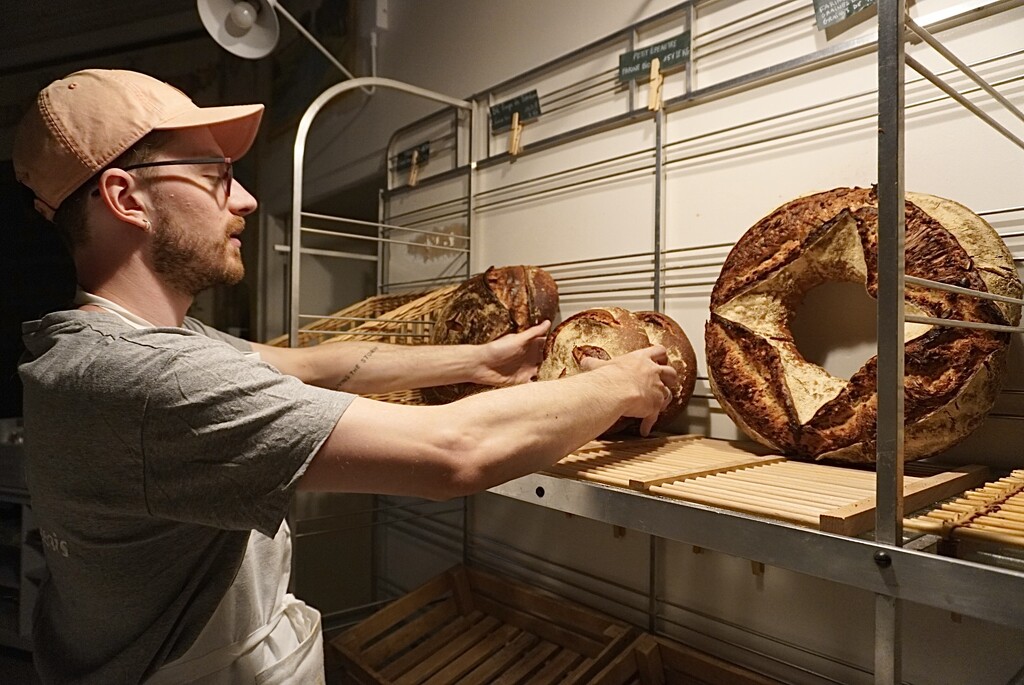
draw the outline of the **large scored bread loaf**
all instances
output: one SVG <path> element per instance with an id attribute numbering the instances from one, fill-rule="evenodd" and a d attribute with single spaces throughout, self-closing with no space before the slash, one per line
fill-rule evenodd
<path id="1" fill-rule="evenodd" d="M 678 371 L 677 383 L 671 387 L 672 399 L 655 424 L 655 430 L 663 430 L 684 411 L 693 392 L 696 376 L 695 355 L 686 335 L 675 321 L 661 313 L 649 311 L 632 312 L 618 307 L 604 307 L 585 310 L 568 318 L 555 328 L 546 341 L 544 359 L 538 373 L 538 380 L 552 380 L 580 373 L 583 358 L 590 357 L 606 360 L 657 344 L 666 348 L 670 364 Z M 609 436 L 623 432 L 638 432 L 640 419 L 620 419 L 602 435 Z"/>
<path id="2" fill-rule="evenodd" d="M 559 306 L 557 285 L 548 272 L 536 266 L 520 265 L 491 268 L 470 278 L 461 284 L 438 314 L 430 336 L 430 344 L 483 344 L 494 340 L 506 334 L 519 332 L 546 320 L 554 322 L 558 318 Z M 422 394 L 428 402 L 440 404 L 450 402 L 486 388 L 468 383 L 461 383 L 424 389 Z"/>
<path id="3" fill-rule="evenodd" d="M 805 294 L 820 283 L 841 281 L 861 283 L 871 297 L 877 298 L 877 198 L 874 189 L 840 188 L 791 201 L 757 222 L 738 241 L 727 258 L 712 293 L 710 318 L 705 331 L 709 381 L 723 409 L 747 435 L 774 449 L 797 457 L 852 462 L 871 462 L 875 460 L 876 406 L 876 358 L 871 358 L 847 381 L 802 358 L 788 325 Z M 998 392 L 1010 337 L 1008 332 L 907 323 L 905 327 L 905 459 L 932 457 L 963 439 L 982 423 Z M 981 218 L 956 202 L 929 195 L 906 193 L 905 272 L 909 275 L 1019 299 L 1022 290 L 1013 259 L 997 233 Z M 1020 306 L 910 285 L 905 290 L 906 314 L 1005 325 L 1019 324 Z"/>

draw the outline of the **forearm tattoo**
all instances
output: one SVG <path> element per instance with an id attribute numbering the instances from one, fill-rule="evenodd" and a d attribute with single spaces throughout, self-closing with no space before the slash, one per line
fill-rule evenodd
<path id="1" fill-rule="evenodd" d="M 337 390 L 341 390 L 354 376 L 367 361 L 380 347 L 376 345 L 368 350 L 363 356 L 345 376 L 341 380 L 336 387 Z"/>

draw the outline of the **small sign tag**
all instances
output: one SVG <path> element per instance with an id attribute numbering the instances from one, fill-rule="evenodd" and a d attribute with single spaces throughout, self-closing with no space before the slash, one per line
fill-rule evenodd
<path id="1" fill-rule="evenodd" d="M 857 13 L 875 4 L 875 0 L 813 0 L 815 12 L 816 24 L 819 30 L 823 29 L 843 21 Z"/>
<path id="2" fill-rule="evenodd" d="M 618 81 L 625 82 L 649 77 L 650 71 L 650 65 L 653 58 L 658 58 L 660 62 L 660 68 L 662 72 L 685 64 L 689 61 L 691 50 L 691 35 L 689 30 L 678 36 L 644 48 L 621 54 L 619 60 Z"/>
<path id="3" fill-rule="evenodd" d="M 418 145 L 398 153 L 396 160 L 395 167 L 396 171 L 401 171 L 409 169 L 412 165 L 413 153 L 417 151 L 417 165 L 423 165 L 428 161 L 430 153 L 430 142 L 425 142 Z"/>
<path id="4" fill-rule="evenodd" d="M 511 127 L 513 113 L 518 111 L 520 124 L 537 118 L 541 115 L 541 108 L 537 91 L 533 90 L 516 97 L 490 107 L 491 128 L 492 132 L 502 131 Z"/>

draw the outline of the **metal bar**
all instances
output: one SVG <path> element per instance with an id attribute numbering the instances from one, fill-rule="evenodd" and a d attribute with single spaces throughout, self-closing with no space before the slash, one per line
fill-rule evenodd
<path id="1" fill-rule="evenodd" d="M 575 182 L 560 185 L 534 192 L 530 197 L 535 198 L 567 190 L 584 187 L 633 174 L 637 175 L 642 174 L 644 175 L 654 173 L 654 165 L 638 167 L 631 169 L 602 175 Z M 487 209 L 504 206 L 516 202 L 520 199 L 514 197 L 501 200 L 496 200 L 486 204 L 480 205 L 479 209 Z"/>
<path id="2" fill-rule="evenodd" d="M 470 252 L 467 248 L 461 248 L 436 245 L 431 245 L 409 241 L 404 241 L 391 238 L 387 238 L 318 229 L 306 227 L 301 227 L 301 232 L 306 233 L 311 233 L 358 240 L 371 241 L 379 243 L 384 243 L 408 245 L 418 247 L 427 247 L 440 250 L 464 253 Z"/>
<path id="3" fill-rule="evenodd" d="M 648 590 L 647 597 L 648 603 L 647 607 L 648 611 L 648 631 L 655 634 L 657 630 L 656 618 L 657 620 L 657 538 L 654 536 L 648 536 L 649 540 L 648 573 Z"/>
<path id="4" fill-rule="evenodd" d="M 350 317 L 330 315 L 322 315 L 300 314 L 300 318 L 308 319 L 323 320 L 355 321 L 381 323 L 421 324 L 431 324 L 435 322 L 429 320 L 402 320 L 387 318 Z"/>
<path id="5" fill-rule="evenodd" d="M 663 275 L 662 270 L 664 256 L 662 252 L 664 237 L 665 216 L 664 183 L 664 152 L 663 143 L 665 124 L 664 108 L 659 107 L 654 118 L 655 130 L 654 202 L 653 251 L 654 258 L 653 273 L 653 309 L 658 312 L 663 312 Z"/>
<path id="6" fill-rule="evenodd" d="M 305 212 L 303 216 L 309 218 L 314 218 L 358 225 L 406 231 L 430 235 L 439 235 L 468 240 L 468 236 L 463 236 L 443 233 L 436 231 L 431 231 L 404 226 L 387 224 L 382 222 L 374 222 L 362 220 L 311 213 Z M 335 235 L 335 232 L 326 232 L 331 235 Z M 320 229 L 307 229 L 310 230 L 322 230 Z"/>
<path id="7" fill-rule="evenodd" d="M 782 0 L 782 1 L 739 18 L 719 25 L 713 28 L 704 31 L 703 36 L 708 36 L 743 23 L 751 19 L 783 7 L 791 3 L 793 0 Z M 751 27 L 745 27 L 727 35 L 734 35 L 750 28 Z M 695 8 L 691 5 L 691 11 Z"/>
<path id="8" fill-rule="evenodd" d="M 695 50 L 694 61 L 698 61 L 707 57 L 729 50 L 788 28 L 807 23 L 812 29 L 815 15 L 812 11 L 809 15 L 800 16 L 784 24 L 767 29 L 759 33 L 742 38 L 733 43 L 719 47 L 713 50 Z M 803 11 L 806 8 L 798 7 L 772 19 L 779 20 L 787 16 Z M 731 34 L 699 46 L 702 48 L 706 45 L 733 37 L 737 34 Z M 750 27 L 746 31 L 755 28 Z"/>
<path id="9" fill-rule="evenodd" d="M 406 281 L 392 282 L 386 282 L 387 288 L 402 287 L 417 285 L 429 285 L 450 283 L 462 278 L 460 275 L 453 275 L 449 276 L 440 276 L 432 278 Z"/>
<path id="10" fill-rule="evenodd" d="M 377 256 L 349 252 L 314 248 L 301 248 L 301 254 L 360 260 L 378 262 Z M 274 244 L 274 251 L 281 253 L 290 253 L 291 249 L 290 245 L 280 244 Z"/>
<path id="11" fill-rule="evenodd" d="M 952 319 L 908 315 L 904 318 L 907 322 L 959 328 L 965 328 L 1003 332 L 1015 333 L 1024 332 L 1024 325 L 1016 326 L 984 323 L 982 322 L 964 321 Z"/>
<path id="12" fill-rule="evenodd" d="M 905 48 L 902 22 L 906 0 L 881 0 L 878 11 L 879 37 L 878 64 L 879 96 L 878 147 L 878 342 L 877 509 L 876 532 L 878 541 L 896 545 L 901 538 L 901 510 L 903 449 L 904 249 L 905 212 L 904 207 L 904 65 Z"/>
<path id="13" fill-rule="evenodd" d="M 950 62 L 955 65 L 966 75 L 1019 119 L 1024 122 L 1024 113 L 1014 105 L 968 65 L 961 60 L 925 29 L 916 23 L 911 17 L 907 16 L 905 20 L 906 26 Z"/>
<path id="14" fill-rule="evenodd" d="M 696 616 L 701 620 L 727 627 L 732 630 L 756 637 L 767 642 L 829 662 L 860 673 L 870 674 L 869 670 L 834 655 L 825 653 L 809 647 L 805 644 L 791 641 L 776 635 L 771 635 L 744 625 L 719 617 L 692 607 L 688 607 L 663 599 L 661 604 L 677 611 Z M 849 685 L 849 680 L 843 681 L 837 680 L 804 665 L 799 665 L 784 659 L 777 655 L 777 650 L 767 651 L 755 649 L 748 644 L 744 644 L 716 635 L 715 642 L 758 656 L 802 673 L 814 676 L 813 683 L 830 683 L 834 685 Z M 675 619 L 663 612 L 659 617 L 662 622 L 673 625 L 703 638 L 707 636 L 707 632 L 686 624 L 679 619 Z M 668 631 L 662 630 L 658 634 L 672 636 Z"/>
<path id="15" fill-rule="evenodd" d="M 1013 304 L 1024 305 L 1024 299 L 1010 297 L 962 287 L 917 277 L 909 276 L 905 276 L 905 283 L 915 285 L 922 286 L 930 289 L 941 290 L 970 296 L 979 298 Z"/>
<path id="16" fill-rule="evenodd" d="M 1014 134 L 951 86 L 929 70 L 915 59 L 909 56 L 905 56 L 905 63 L 912 68 L 948 95 L 1019 147 L 1024 148 L 1024 140 Z"/>
<path id="17" fill-rule="evenodd" d="M 882 594 L 1012 627 L 1024 629 L 1024 593 L 1020 593 L 1024 572 L 998 568 L 862 539 L 839 536 L 778 521 L 749 516 L 736 512 L 602 485 L 536 473 L 489 489 L 492 493 L 599 521 L 802 573 L 875 593 Z M 889 583 L 873 557 L 880 551 L 890 555 L 890 570 L 898 576 L 899 583 Z"/>
<path id="18" fill-rule="evenodd" d="M 376 77 L 363 77 L 342 82 L 325 90 L 306 108 L 297 127 L 293 153 L 292 195 L 290 244 L 299 248 L 291 250 L 290 257 L 288 327 L 290 346 L 296 347 L 298 343 L 301 253 L 303 178 L 306 140 L 313 121 L 323 107 L 335 98 L 353 89 L 378 86 L 402 91 L 462 109 L 472 109 L 471 103 L 391 79 Z"/>
<path id="19" fill-rule="evenodd" d="M 478 197 L 484 198 L 522 188 L 531 185 L 539 185 L 545 181 L 554 180 L 580 172 L 627 161 L 635 157 L 645 158 L 654 154 L 655 148 L 651 147 L 606 158 L 598 161 L 580 165 L 537 176 L 521 181 L 479 193 Z M 645 161 L 641 159 L 636 161 Z"/>
<path id="20" fill-rule="evenodd" d="M 904 158 L 905 56 L 904 18 L 906 14 L 905 0 L 878 0 L 878 171 L 877 362 L 876 495 L 875 538 L 877 542 L 898 546 L 902 544 L 904 432 L 904 295 L 905 181 Z M 899 685 L 902 679 L 901 606 L 892 594 L 878 592 L 875 601 L 874 665 L 876 685 Z M 886 585 L 898 586 L 891 568 L 891 558 L 885 550 L 874 553 L 880 576 Z"/>
<path id="21" fill-rule="evenodd" d="M 1008 213 L 1014 213 L 1024 211 L 1024 206 L 1017 206 L 1019 207 L 1014 207 L 977 212 L 980 216 L 985 216 Z M 1005 234 L 1000 237 L 1015 237 L 1024 236 L 1024 231 L 1016 234 Z"/>
<path id="22" fill-rule="evenodd" d="M 298 328 L 298 332 L 324 335 L 369 336 L 379 337 L 384 336 L 399 338 L 429 338 L 429 334 L 423 334 L 405 333 L 386 331 L 360 331 L 356 330 L 334 331 L 328 331 L 321 329 L 312 329 Z"/>

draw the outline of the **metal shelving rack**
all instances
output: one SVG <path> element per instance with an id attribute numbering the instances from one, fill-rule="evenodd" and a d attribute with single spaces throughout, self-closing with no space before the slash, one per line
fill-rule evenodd
<path id="1" fill-rule="evenodd" d="M 934 540 L 904 538 L 902 526 L 903 434 L 903 321 L 953 326 L 966 324 L 904 315 L 903 295 L 905 283 L 944 288 L 942 284 L 905 277 L 903 259 L 904 215 L 904 67 L 911 67 L 1020 146 L 1023 142 L 905 53 L 907 28 L 941 53 L 1023 121 L 1024 115 L 906 14 L 906 0 L 878 0 L 878 129 L 879 260 L 877 516 L 874 540 L 842 537 L 696 504 L 682 503 L 602 485 L 533 474 L 491 489 L 493 493 L 671 540 L 717 551 L 869 591 L 875 595 L 875 683 L 900 683 L 902 671 L 901 602 L 910 601 L 1015 628 L 1024 628 L 1024 572 L 940 556 L 924 551 Z M 666 108 L 691 104 L 795 73 L 814 65 L 873 49 L 871 39 L 858 39 L 817 53 L 666 102 Z M 665 284 L 660 237 L 661 223 L 655 222 L 655 252 L 629 256 L 653 262 L 650 278 L 655 305 L 659 309 Z M 656 182 L 660 191 L 663 119 L 656 115 Z M 951 11 L 949 18 L 934 21 L 939 28 L 958 20 Z M 1023 327 L 994 327 L 1019 333 Z M 988 293 L 969 292 L 975 296 L 992 298 Z M 1023 670 L 1011 682 L 1022 682 Z M 607 278 L 622 271 L 599 274 Z M 582 131 L 561 136 L 585 135 Z"/>
<path id="2" fill-rule="evenodd" d="M 372 239 L 364 235 L 345 232 L 312 228 L 303 225 L 307 218 L 354 223 L 351 219 L 314 214 L 303 210 L 305 153 L 309 132 L 317 116 L 328 104 L 351 90 L 362 88 L 384 88 L 400 91 L 446 105 L 467 114 L 471 142 L 473 138 L 474 107 L 473 103 L 388 78 L 376 77 L 363 77 L 344 81 L 324 91 L 307 107 L 298 125 L 293 153 L 291 224 L 289 248 L 289 263 L 290 269 L 288 319 L 289 345 L 297 346 L 302 319 L 318 319 L 325 315 L 303 314 L 300 307 L 301 279 L 301 256 L 308 251 L 303 246 L 303 235 L 314 234 L 340 239 L 372 240 L 377 243 L 378 285 L 379 291 L 385 247 L 395 240 L 385 235 L 392 227 L 383 222 L 377 225 L 378 235 Z M 344 253 L 332 252 L 333 256 L 362 258 Z M 472 189 L 472 165 L 468 180 L 471 195 Z M 471 148 L 468 153 L 471 159 L 473 153 Z"/>
<path id="3" fill-rule="evenodd" d="M 1021 1 L 967 2 L 931 16 L 925 28 L 906 17 L 906 0 L 878 0 L 878 34 L 850 40 L 700 89 L 692 89 L 692 75 L 687 71 L 685 94 L 666 100 L 663 109 L 653 114 L 635 107 L 636 85 L 631 85 L 625 112 L 527 144 L 523 154 L 544 151 L 604 131 L 649 119 L 655 128 L 654 147 L 571 171 L 584 174 L 581 182 L 552 177 L 542 189 L 473 191 L 473 173 L 509 161 L 509 154 L 493 150 L 492 132 L 482 139 L 471 127 L 470 163 L 423 182 L 426 186 L 463 173 L 469 174 L 469 192 L 463 207 L 428 207 L 426 224 L 450 211 L 466 215 L 467 227 L 476 211 L 528 195 L 621 175 L 653 173 L 655 204 L 651 252 L 549 264 L 566 298 L 615 293 L 648 297 L 660 311 L 666 292 L 709 287 L 729 243 L 664 249 L 664 169 L 704 153 L 672 153 L 680 141 L 666 143 L 664 112 L 690 107 L 878 51 L 878 144 L 879 246 L 877 519 L 874 539 L 844 537 L 730 511 L 536 473 L 490 489 L 497 495 L 651 535 L 651 577 L 648 592 L 648 619 L 652 632 L 657 624 L 656 572 L 657 538 L 684 543 L 868 591 L 875 596 L 874 680 L 880 684 L 900 683 L 902 667 L 901 602 L 913 602 L 1017 629 L 1024 628 L 1024 571 L 940 556 L 926 550 L 935 542 L 927 536 L 909 538 L 902 533 L 903 421 L 903 321 L 956 326 L 956 322 L 917 319 L 904 314 L 903 292 L 906 282 L 929 287 L 937 284 L 906 277 L 903 269 L 905 66 L 909 66 L 1023 148 L 1024 143 L 905 53 L 908 30 L 948 58 L 952 55 L 930 33 L 965 24 L 977 16 L 1020 6 Z M 301 245 L 302 155 L 309 126 L 317 111 L 344 91 L 363 85 L 389 85 L 381 79 L 357 79 L 328 90 L 306 111 L 296 143 L 293 195 L 292 246 Z M 389 187 L 383 195 L 378 252 L 378 289 L 436 285 L 451 279 L 393 284 L 386 273 L 389 232 L 410 227 L 393 224 L 388 201 L 411 190 L 389 176 Z M 543 66 L 464 101 L 420 92 L 416 93 L 479 116 L 495 92 L 507 92 L 545 72 Z M 466 529 L 466 509 L 460 531 L 439 526 L 430 534 L 451 551 L 461 544 L 463 558 L 471 559 L 478 552 Z M 299 250 L 292 250 L 290 327 L 293 344 L 299 328 Z M 603 88 L 615 88 L 614 76 L 606 74 L 559 98 L 591 98 Z M 686 27 L 694 27 L 695 9 L 703 3 L 693 0 L 646 21 L 682 16 Z M 952 63 L 1023 120 L 1022 114 L 954 56 Z M 584 58 L 595 46 L 585 46 L 563 59 Z M 622 31 L 634 45 L 640 25 Z M 729 135 L 742 124 L 715 132 Z M 1024 682 L 1024 668 L 1013 682 Z M 397 148 L 393 137 L 389 159 Z M 840 104 L 863 94 L 834 101 Z"/>

